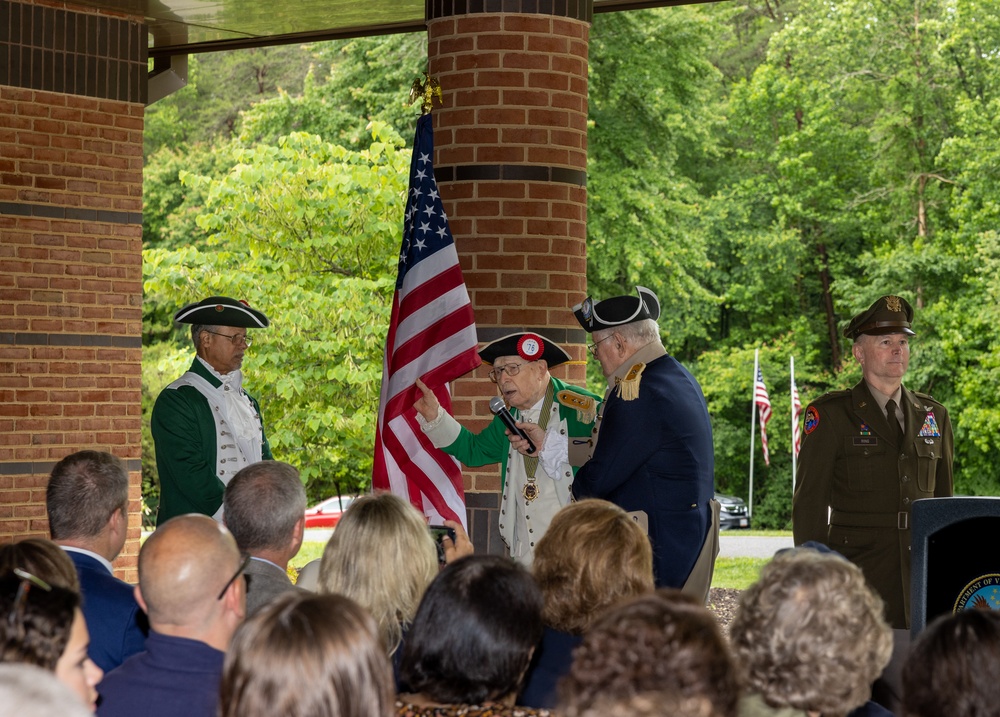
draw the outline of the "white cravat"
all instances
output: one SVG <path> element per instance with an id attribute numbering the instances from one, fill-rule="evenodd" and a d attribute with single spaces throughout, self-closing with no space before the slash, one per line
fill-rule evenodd
<path id="1" fill-rule="evenodd" d="M 221 374 L 205 361 L 198 357 L 206 368 L 222 383 L 218 390 L 224 405 L 224 410 L 233 433 L 233 437 L 248 463 L 259 462 L 262 458 L 261 423 L 249 398 L 242 389 L 242 371 L 236 370 L 226 374 Z"/>

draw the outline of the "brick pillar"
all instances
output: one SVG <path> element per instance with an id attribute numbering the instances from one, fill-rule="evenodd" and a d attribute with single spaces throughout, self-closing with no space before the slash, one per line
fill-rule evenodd
<path id="1" fill-rule="evenodd" d="M 31 535 L 47 536 L 44 490 L 54 462 L 79 449 L 107 450 L 125 460 L 130 475 L 129 540 L 116 565 L 119 575 L 134 582 L 140 525 L 141 335 L 142 130 L 146 81 L 146 28 L 138 19 L 61 6 L 0 0 L 0 109 L 0 403 L 0 541 L 8 542 Z"/>
<path id="2" fill-rule="evenodd" d="M 589 0 L 427 0 L 429 67 L 442 86 L 443 105 L 433 111 L 436 150 L 435 171 L 475 310 L 480 342 L 485 343 L 515 331 L 536 331 L 564 346 L 578 364 L 553 369 L 554 375 L 583 385 L 586 335 L 574 320 L 570 308 L 582 298 L 586 289 L 587 56 L 592 4 Z M 465 471 L 465 484 L 472 536 L 479 551 L 497 553 L 504 550 L 497 531 L 501 481 L 496 465 L 484 470 Z M 454 412 L 459 421 L 476 432 L 491 420 L 487 401 L 496 393 L 484 366 L 454 385 Z"/>

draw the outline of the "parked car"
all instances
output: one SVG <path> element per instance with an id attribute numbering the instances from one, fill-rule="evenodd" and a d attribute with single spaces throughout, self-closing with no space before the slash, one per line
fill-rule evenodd
<path id="1" fill-rule="evenodd" d="M 750 528 L 750 521 L 747 506 L 744 500 L 738 497 L 715 493 L 715 497 L 719 502 L 721 506 L 720 517 L 720 529 L 725 530 L 737 528 Z"/>
<path id="2" fill-rule="evenodd" d="M 336 496 L 325 500 L 305 510 L 305 528 L 332 528 L 336 526 L 342 514 L 356 497 L 352 496 Z"/>

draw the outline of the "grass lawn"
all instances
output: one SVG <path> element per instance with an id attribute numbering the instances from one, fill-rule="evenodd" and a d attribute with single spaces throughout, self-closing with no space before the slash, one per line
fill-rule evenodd
<path id="1" fill-rule="evenodd" d="M 792 537 L 792 531 L 788 530 L 772 530 L 740 529 L 734 530 L 725 530 L 720 532 L 720 537 Z"/>
<path id="2" fill-rule="evenodd" d="M 718 558 L 716 564 L 711 587 L 744 589 L 757 579 L 760 568 L 769 560 L 750 558 Z M 312 560 L 321 557 L 325 544 L 321 542 L 304 542 L 298 555 L 293 559 L 292 563 L 296 568 L 300 568 Z M 778 531 L 772 531 L 777 535 L 783 535 Z M 749 534 L 744 530 L 740 534 Z M 758 530 L 752 534 L 759 534 Z"/>
<path id="3" fill-rule="evenodd" d="M 303 542 L 302 546 L 299 552 L 291 562 L 291 564 L 298 568 L 302 567 L 312 560 L 321 558 L 326 542 Z"/>
<path id="4" fill-rule="evenodd" d="M 734 558 L 720 558 L 716 560 L 712 583 L 712 587 L 721 588 L 728 588 L 742 590 L 758 579 L 760 568 L 770 560 L 763 558 L 738 557 Z"/>

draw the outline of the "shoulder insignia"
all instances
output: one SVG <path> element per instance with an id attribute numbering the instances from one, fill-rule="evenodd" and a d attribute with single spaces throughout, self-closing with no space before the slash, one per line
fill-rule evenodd
<path id="1" fill-rule="evenodd" d="M 811 405 L 806 409 L 804 421 L 804 430 L 806 435 L 810 434 L 818 427 L 820 420 L 818 412 L 814 406 Z"/>
<path id="2" fill-rule="evenodd" d="M 639 386 L 642 374 L 646 365 L 645 363 L 640 362 L 633 365 L 623 379 L 616 379 L 616 389 L 620 397 L 627 402 L 638 398 L 639 392 Z"/>
<path id="3" fill-rule="evenodd" d="M 812 403 L 818 405 L 833 400 L 842 399 L 846 397 L 849 398 L 853 392 L 849 389 L 845 389 L 828 392 L 814 399 Z"/>
<path id="4" fill-rule="evenodd" d="M 582 423 L 593 423 L 596 418 L 597 412 L 598 401 L 592 397 L 580 394 L 568 389 L 558 391 L 555 398 L 560 404 L 569 408 L 576 409 L 577 413 L 577 419 Z"/>

